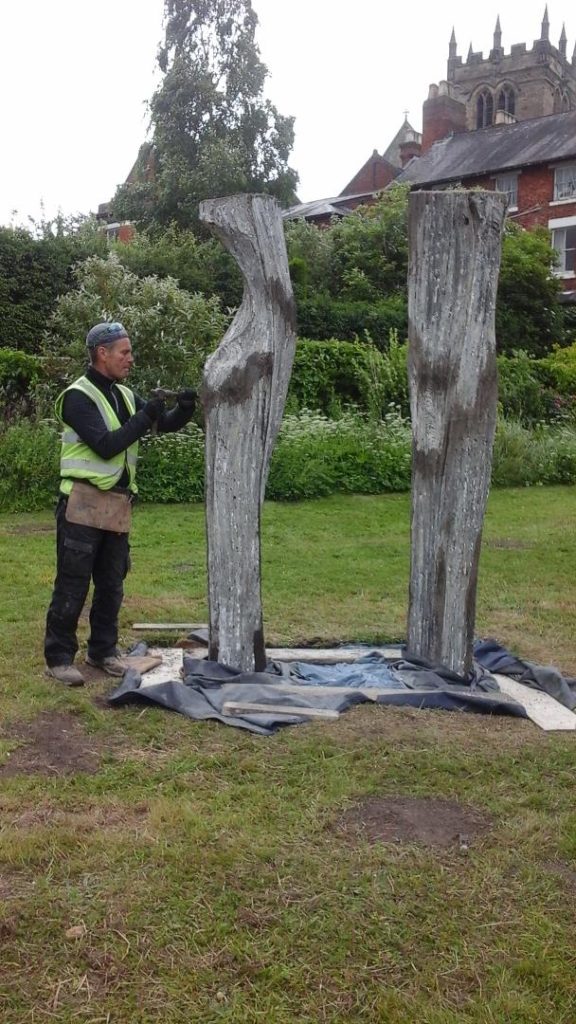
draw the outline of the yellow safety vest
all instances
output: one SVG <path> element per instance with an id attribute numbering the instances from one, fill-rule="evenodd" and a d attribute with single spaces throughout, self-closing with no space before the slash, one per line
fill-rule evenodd
<path id="1" fill-rule="evenodd" d="M 118 430 L 122 425 L 115 410 L 102 393 L 87 377 L 83 375 L 59 395 L 55 404 L 56 415 L 63 426 L 60 464 L 61 482 L 61 493 L 70 494 L 74 480 L 85 480 L 102 490 L 108 490 L 117 485 L 126 467 L 129 478 L 129 490 L 136 494 L 137 490 L 135 478 L 138 449 L 138 441 L 134 442 L 129 448 L 108 460 L 101 459 L 79 436 L 73 429 L 64 422 L 62 415 L 64 399 L 67 392 L 74 389 L 83 392 L 95 403 L 109 431 Z M 132 416 L 136 411 L 135 400 L 132 391 L 123 385 L 117 384 L 126 402 Z"/>

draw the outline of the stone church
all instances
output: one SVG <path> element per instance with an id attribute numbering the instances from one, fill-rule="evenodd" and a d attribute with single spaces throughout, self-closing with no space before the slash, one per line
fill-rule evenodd
<path id="1" fill-rule="evenodd" d="M 320 223 L 349 212 L 360 204 L 370 202 L 393 182 L 404 182 L 415 188 L 479 187 L 501 191 L 508 195 L 508 216 L 524 227 L 547 226 L 559 257 L 558 273 L 568 295 L 576 297 L 576 50 L 568 60 L 566 31 L 563 25 L 557 46 L 550 41 L 550 23 L 546 7 L 538 36 L 529 48 L 526 43 L 515 43 L 507 53 L 503 45 L 500 18 L 496 20 L 492 47 L 487 56 L 470 48 L 465 60 L 459 54 L 454 30 L 449 43 L 446 79 L 432 85 L 423 106 L 421 135 L 406 120 L 382 156 L 376 150 L 337 197 L 292 208 L 287 217 L 302 217 Z"/>

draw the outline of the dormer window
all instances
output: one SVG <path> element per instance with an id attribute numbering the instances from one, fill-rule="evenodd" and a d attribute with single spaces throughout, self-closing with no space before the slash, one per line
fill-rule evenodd
<path id="1" fill-rule="evenodd" d="M 515 113 L 515 93 L 511 86 L 505 85 L 501 89 L 498 95 L 497 106 L 497 110 L 503 110 L 507 113 L 514 115 Z"/>
<path id="2" fill-rule="evenodd" d="M 555 168 L 554 185 L 554 200 L 559 200 L 576 199 L 576 164 L 565 164 Z"/>
<path id="3" fill-rule="evenodd" d="M 479 94 L 477 98 L 477 129 L 488 127 L 493 124 L 493 98 L 491 93 L 488 89 L 484 89 Z"/>

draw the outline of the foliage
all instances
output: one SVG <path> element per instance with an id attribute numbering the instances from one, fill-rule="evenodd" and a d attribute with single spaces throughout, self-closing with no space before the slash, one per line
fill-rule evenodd
<path id="1" fill-rule="evenodd" d="M 266 497 L 278 500 L 297 500 L 340 492 L 367 494 L 407 490 L 410 484 L 411 443 L 409 426 L 393 411 L 380 422 L 370 422 L 349 412 L 336 422 L 320 414 L 305 411 L 298 416 L 285 416 L 272 459 Z"/>
<path id="2" fill-rule="evenodd" d="M 297 299 L 297 317 L 300 336 L 318 340 L 324 340 L 334 337 L 349 341 L 369 336 L 378 348 L 385 349 L 390 331 L 395 330 L 404 338 L 407 334 L 407 309 L 405 296 L 398 294 L 393 295 L 376 302 L 337 300 L 326 294 L 320 294 L 315 297 Z"/>
<path id="3" fill-rule="evenodd" d="M 332 294 L 359 301 L 378 301 L 382 296 L 405 290 L 408 267 L 407 212 L 409 185 L 393 185 L 372 204 L 358 207 L 350 214 L 335 222 L 332 228 L 332 274 L 330 284 Z"/>
<path id="4" fill-rule="evenodd" d="M 545 229 L 526 231 L 508 221 L 503 244 L 496 313 L 496 331 L 499 350 L 505 354 L 520 349 L 536 356 L 544 355 L 558 338 L 562 328 L 562 316 L 559 303 L 560 281 L 553 273 L 555 256 L 550 244 L 549 232 Z"/>
<path id="5" fill-rule="evenodd" d="M 576 341 L 566 348 L 560 348 L 556 346 L 543 362 L 551 377 L 556 388 L 564 395 L 576 396 Z"/>
<path id="6" fill-rule="evenodd" d="M 499 355 L 498 360 L 498 391 L 500 407 L 505 417 L 527 424 L 532 424 L 546 420 L 551 416 L 553 409 L 553 392 L 544 385 L 543 361 L 534 358 L 521 350 L 510 355 Z"/>
<path id="7" fill-rule="evenodd" d="M 191 293 L 200 292 L 207 296 L 216 294 L 225 307 L 235 307 L 241 302 L 243 285 L 238 265 L 216 238 L 201 240 L 190 230 L 180 230 L 173 224 L 160 234 L 139 232 L 128 242 L 115 243 L 114 250 L 120 262 L 130 271 L 140 277 L 156 275 L 161 278 L 170 277 L 176 279 L 180 287 Z"/>
<path id="8" fill-rule="evenodd" d="M 304 409 L 317 411 L 337 419 L 343 410 L 352 406 L 378 420 L 392 406 L 397 407 L 405 417 L 409 411 L 406 359 L 406 346 L 398 344 L 397 334 L 391 331 L 388 351 L 383 353 L 370 343 L 340 341 L 333 339 L 326 341 L 300 340 L 297 345 L 287 401 L 287 411 L 292 412 Z"/>
<path id="9" fill-rule="evenodd" d="M 165 0 L 165 36 L 157 58 L 164 77 L 151 102 L 152 145 L 143 150 L 133 182 L 120 187 L 112 204 L 116 214 L 145 225 L 164 226 L 175 223 L 182 227 L 197 225 L 198 204 L 202 199 L 239 192 L 269 192 L 285 203 L 294 202 L 297 176 L 287 163 L 293 143 L 293 118 L 282 117 L 263 93 L 267 72 L 255 40 L 257 17 L 249 0 Z"/>
<path id="10" fill-rule="evenodd" d="M 60 443 L 54 424 L 35 423 L 22 419 L 0 431 L 0 463 L 2 470 L 0 477 L 0 509 L 11 511 L 29 511 L 49 507 L 54 500 L 58 489 Z"/>
<path id="11" fill-rule="evenodd" d="M 409 423 L 393 408 L 379 422 L 348 410 L 336 421 L 320 413 L 306 410 L 294 415 L 285 416 L 272 457 L 267 490 L 268 499 L 291 501 L 338 493 L 376 494 L 410 489 L 411 437 Z M 499 420 L 494 447 L 492 482 L 495 487 L 576 483 L 576 428 L 567 426 L 527 428 L 514 421 Z M 0 511 L 25 511 L 46 508 L 52 504 L 58 489 L 59 436 L 54 424 L 23 421 L 6 427 L 0 435 L 0 463 L 4 469 L 0 483 Z M 140 498 L 143 502 L 175 503 L 201 500 L 204 488 L 203 434 L 200 428 L 192 424 L 176 435 L 149 436 L 143 440 L 138 478 Z"/>
<path id="12" fill-rule="evenodd" d="M 106 243 L 91 220 L 81 222 L 59 219 L 31 225 L 31 229 L 0 227 L 0 317 L 2 321 L 2 333 L 0 347 L 7 347 L 30 353 L 41 353 L 43 333 L 58 296 L 66 291 L 72 284 L 72 271 L 75 263 L 93 253 L 105 251 Z"/>
<path id="13" fill-rule="evenodd" d="M 187 293 L 170 277 L 161 280 L 154 276 L 139 278 L 124 268 L 114 253 L 106 259 L 91 257 L 75 270 L 76 289 L 60 298 L 50 324 L 50 330 L 47 344 L 55 354 L 70 357 L 72 376 L 82 371 L 86 363 L 85 336 L 90 326 L 102 320 L 120 320 L 129 332 L 137 363 L 130 380 L 136 390 L 144 391 L 159 384 L 175 387 L 198 384 L 205 360 L 225 330 L 227 319 L 221 310 L 217 298 Z"/>
<path id="14" fill-rule="evenodd" d="M 139 499 L 148 502 L 178 503 L 202 500 L 204 492 L 204 435 L 202 429 L 191 422 L 184 430 L 176 433 L 146 436 L 141 442 L 138 476 Z"/>
<path id="15" fill-rule="evenodd" d="M 18 410 L 22 412 L 27 411 L 30 396 L 42 375 L 41 364 L 38 358 L 20 351 L 7 348 L 0 348 L 0 410 L 4 420 L 8 419 Z"/>
<path id="16" fill-rule="evenodd" d="M 512 420 L 501 420 L 498 424 L 494 448 L 492 481 L 495 486 L 526 486 L 550 484 L 576 484 L 576 430 L 567 427 L 555 428 L 544 426 L 531 430 Z"/>

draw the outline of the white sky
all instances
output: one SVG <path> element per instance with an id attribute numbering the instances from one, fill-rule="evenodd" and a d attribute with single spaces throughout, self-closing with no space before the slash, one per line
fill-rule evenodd
<path id="1" fill-rule="evenodd" d="M 147 128 L 146 101 L 154 91 L 156 50 L 162 35 L 162 0 L 0 0 L 0 38 L 3 42 L 0 64 L 0 123 L 2 158 L 0 165 L 0 223 L 25 222 L 28 214 L 38 218 L 42 202 L 47 216 L 88 212 L 110 198 L 130 170 Z M 400 126 L 406 109 L 412 125 L 421 130 L 421 109 L 430 84 L 445 77 L 449 38 L 454 24 L 459 53 L 465 60 L 470 42 L 487 56 L 497 15 L 501 17 L 503 49 L 539 38 L 544 0 L 494 0 L 494 5 L 456 5 L 446 0 L 392 4 L 383 0 L 358 0 L 346 4 L 331 0 L 252 0 L 260 21 L 258 40 L 262 58 L 270 73 L 266 92 L 282 114 L 296 116 L 296 140 L 290 163 L 300 174 L 299 198 L 304 201 L 337 195 L 375 149 L 382 153 Z M 576 12 L 553 1 L 549 4 L 550 40 L 556 46 L 565 17 L 569 58 L 573 54 Z"/>

